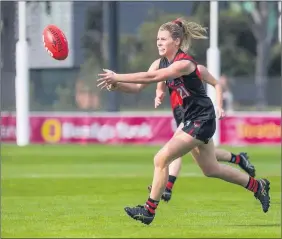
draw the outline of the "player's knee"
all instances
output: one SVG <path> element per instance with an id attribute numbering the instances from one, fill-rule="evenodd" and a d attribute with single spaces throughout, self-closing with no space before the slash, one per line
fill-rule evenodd
<path id="1" fill-rule="evenodd" d="M 167 164 L 168 158 L 168 154 L 167 156 L 164 152 L 160 152 L 156 154 L 154 158 L 154 166 L 160 168 L 164 168 L 168 166 L 168 162 Z"/>
<path id="2" fill-rule="evenodd" d="M 216 178 L 220 176 L 220 166 L 219 168 L 217 164 L 215 165 L 211 165 L 213 166 L 206 167 L 203 169 L 202 170 L 205 176 L 208 177 Z"/>

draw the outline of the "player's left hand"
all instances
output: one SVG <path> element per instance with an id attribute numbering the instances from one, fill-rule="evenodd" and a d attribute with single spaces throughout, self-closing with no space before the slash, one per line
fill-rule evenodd
<path id="1" fill-rule="evenodd" d="M 165 92 L 158 90 L 156 90 L 156 96 L 154 102 L 155 100 L 155 108 L 156 108 L 161 105 L 163 100 L 165 96 Z"/>
<path id="2" fill-rule="evenodd" d="M 221 107 L 217 107 L 216 109 L 217 113 L 216 111 L 217 115 L 218 119 L 219 117 L 219 120 L 223 119 L 225 116 L 225 112 Z"/>
<path id="3" fill-rule="evenodd" d="M 105 73 L 98 74 L 98 76 L 101 78 L 97 79 L 98 85 L 96 85 L 102 89 L 109 86 L 110 85 L 115 85 L 116 81 L 117 82 L 115 78 L 116 74 L 116 73 L 112 71 L 107 69 L 103 69 L 103 70 Z"/>

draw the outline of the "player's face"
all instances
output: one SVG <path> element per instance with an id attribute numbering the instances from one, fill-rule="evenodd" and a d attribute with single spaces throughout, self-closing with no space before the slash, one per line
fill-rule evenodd
<path id="1" fill-rule="evenodd" d="M 174 53 L 177 48 L 177 44 L 176 43 L 172 38 L 170 32 L 166 30 L 159 30 L 158 32 L 157 41 L 157 45 L 160 57 L 161 56 L 168 56 Z"/>

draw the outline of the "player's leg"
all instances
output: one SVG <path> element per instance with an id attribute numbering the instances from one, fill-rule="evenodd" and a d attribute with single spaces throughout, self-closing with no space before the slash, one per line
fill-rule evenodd
<path id="1" fill-rule="evenodd" d="M 181 170 L 182 164 L 182 158 L 180 157 L 176 159 L 169 164 L 169 175 L 165 190 L 162 196 L 162 199 L 166 202 L 168 202 L 171 198 L 172 194 L 172 190 L 178 176 Z M 178 127 L 175 133 L 176 134 L 181 131 L 182 131 L 183 125 L 182 120 L 182 116 L 180 121 L 177 117 L 176 119 L 176 123 Z"/>
<path id="2" fill-rule="evenodd" d="M 234 154 L 226 150 L 217 148 L 215 150 L 216 159 L 219 161 L 228 162 L 232 163 L 237 164 L 246 172 L 250 175 L 250 176 L 255 177 L 255 169 L 248 159 L 248 155 L 245 153 L 241 153 L 237 155 Z M 172 162 L 169 166 L 169 175 L 168 182 L 162 196 L 162 200 L 166 202 L 170 201 L 172 196 L 172 189 L 177 178 L 180 172 L 182 164 L 182 158 L 178 158 Z M 149 192 L 151 191 L 151 184 L 148 188 Z"/>
<path id="3" fill-rule="evenodd" d="M 209 177 L 219 178 L 228 182 L 243 186 L 248 190 L 254 192 L 255 197 L 260 201 L 264 212 L 268 211 L 270 205 L 269 186 L 270 184 L 268 180 L 264 179 L 259 179 L 257 180 L 250 176 L 228 165 L 218 163 L 217 159 L 215 157 L 215 152 L 214 145 L 211 139 L 208 144 L 200 145 L 198 146 L 197 150 L 193 150 L 192 154 L 195 159 L 205 175 Z"/>
<path id="4" fill-rule="evenodd" d="M 224 149 L 216 148 L 215 149 L 216 160 L 224 162 L 229 162 L 234 164 L 238 164 L 242 169 L 250 175 L 250 176 L 255 177 L 255 168 L 251 163 L 247 154 L 248 153 L 242 153 L 242 152 L 236 155 Z M 178 158 L 172 162 L 169 166 L 169 177 L 168 182 L 166 186 L 166 191 L 169 192 L 171 191 L 178 176 L 181 170 L 182 164 L 182 158 Z M 170 199 L 164 198 L 165 201 L 168 201 Z"/>
<path id="5" fill-rule="evenodd" d="M 248 155 L 245 153 L 241 153 L 237 155 L 234 154 L 226 150 L 217 148 L 215 150 L 215 154 L 218 161 L 228 162 L 232 163 L 237 164 L 252 177 L 255 177 L 255 169 L 248 159 Z M 168 182 L 162 196 L 162 199 L 166 202 L 167 202 L 171 199 L 172 195 L 172 189 L 180 172 L 182 164 L 182 158 L 178 158 L 172 162 L 169 166 L 169 175 Z M 182 130 L 183 124 L 176 116 L 176 123 L 178 126 L 176 133 Z M 151 184 L 148 188 L 149 192 L 151 192 L 151 186 L 152 188 Z"/>
<path id="6" fill-rule="evenodd" d="M 226 150 L 217 148 L 215 150 L 215 154 L 218 161 L 228 162 L 239 165 L 242 169 L 250 175 L 250 176 L 255 177 L 255 168 L 251 163 L 247 154 L 242 152 L 236 155 Z"/>
<path id="7" fill-rule="evenodd" d="M 180 172 L 182 165 L 182 158 L 180 157 L 178 158 L 172 162 L 169 166 L 169 178 L 168 182 L 166 186 L 166 188 L 172 190 L 174 184 Z"/>
<path id="8" fill-rule="evenodd" d="M 125 210 L 129 216 L 146 224 L 150 224 L 153 220 L 155 215 L 155 211 L 157 208 L 160 200 L 163 193 L 168 180 L 168 175 L 169 171 L 168 168 L 171 162 L 176 159 L 186 154 L 194 148 L 203 143 L 202 141 L 196 139 L 183 131 L 178 131 L 165 145 L 156 155 L 154 159 L 154 174 L 151 193 L 145 205 L 140 205 L 136 207 L 126 207 Z"/>
<path id="9" fill-rule="evenodd" d="M 171 162 L 169 166 L 169 174 L 168 181 L 166 185 L 166 187 L 161 198 L 163 200 L 166 202 L 167 202 L 171 199 L 172 193 L 172 189 L 180 172 L 182 164 L 182 158 L 180 157 Z M 174 135 L 181 131 L 182 131 L 183 125 L 182 120 L 182 116 L 180 117 L 175 117 L 176 123 L 176 124 L 178 127 L 175 132 Z M 151 191 L 152 186 L 151 185 L 147 187 L 150 193 Z"/>
<path id="10" fill-rule="evenodd" d="M 162 199 L 167 202 L 171 199 L 172 191 L 173 187 L 180 172 L 182 165 L 182 160 L 181 156 L 170 163 L 169 168 L 169 175 L 165 190 L 162 196 Z M 177 109 L 179 110 L 174 111 L 174 116 L 175 122 L 177 126 L 175 133 L 176 134 L 181 131 L 182 131 L 183 126 L 184 126 L 182 122 L 183 117 L 183 113 L 182 108 Z"/>
<path id="11" fill-rule="evenodd" d="M 175 160 L 169 165 L 169 172 L 168 181 L 166 185 L 165 189 L 162 195 L 161 199 L 167 202 L 171 199 L 172 195 L 172 189 L 180 172 L 182 165 L 182 158 L 180 157 Z M 148 188 L 149 192 L 151 192 L 152 185 L 151 187 L 151 184 Z"/>
<path id="12" fill-rule="evenodd" d="M 250 175 L 250 176 L 255 177 L 255 168 L 250 162 L 246 153 L 240 153 L 236 155 L 226 150 L 217 148 L 215 150 L 216 159 L 219 161 L 228 162 L 235 164 L 238 164 L 242 169 Z M 172 189 L 180 172 L 182 164 L 182 158 L 178 158 L 172 162 L 169 166 L 169 175 L 168 182 L 166 186 L 165 190 L 162 196 L 162 199 L 166 202 L 167 202 L 171 199 L 172 195 Z M 151 186 L 148 187 L 149 191 L 151 191 Z"/>

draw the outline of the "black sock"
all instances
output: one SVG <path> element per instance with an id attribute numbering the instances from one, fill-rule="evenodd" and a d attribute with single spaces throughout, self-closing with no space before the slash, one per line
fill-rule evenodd
<path id="1" fill-rule="evenodd" d="M 239 164 L 240 162 L 240 155 L 236 155 L 232 153 L 231 152 L 231 157 L 230 162 L 235 164 Z"/>
<path id="2" fill-rule="evenodd" d="M 151 214 L 155 214 L 155 210 L 157 209 L 159 202 L 159 201 L 154 200 L 149 197 L 147 201 L 145 206 Z"/>
<path id="3" fill-rule="evenodd" d="M 172 189 L 177 178 L 177 177 L 170 175 L 169 174 L 168 184 L 167 182 L 166 189 L 171 190 L 172 190 Z"/>

